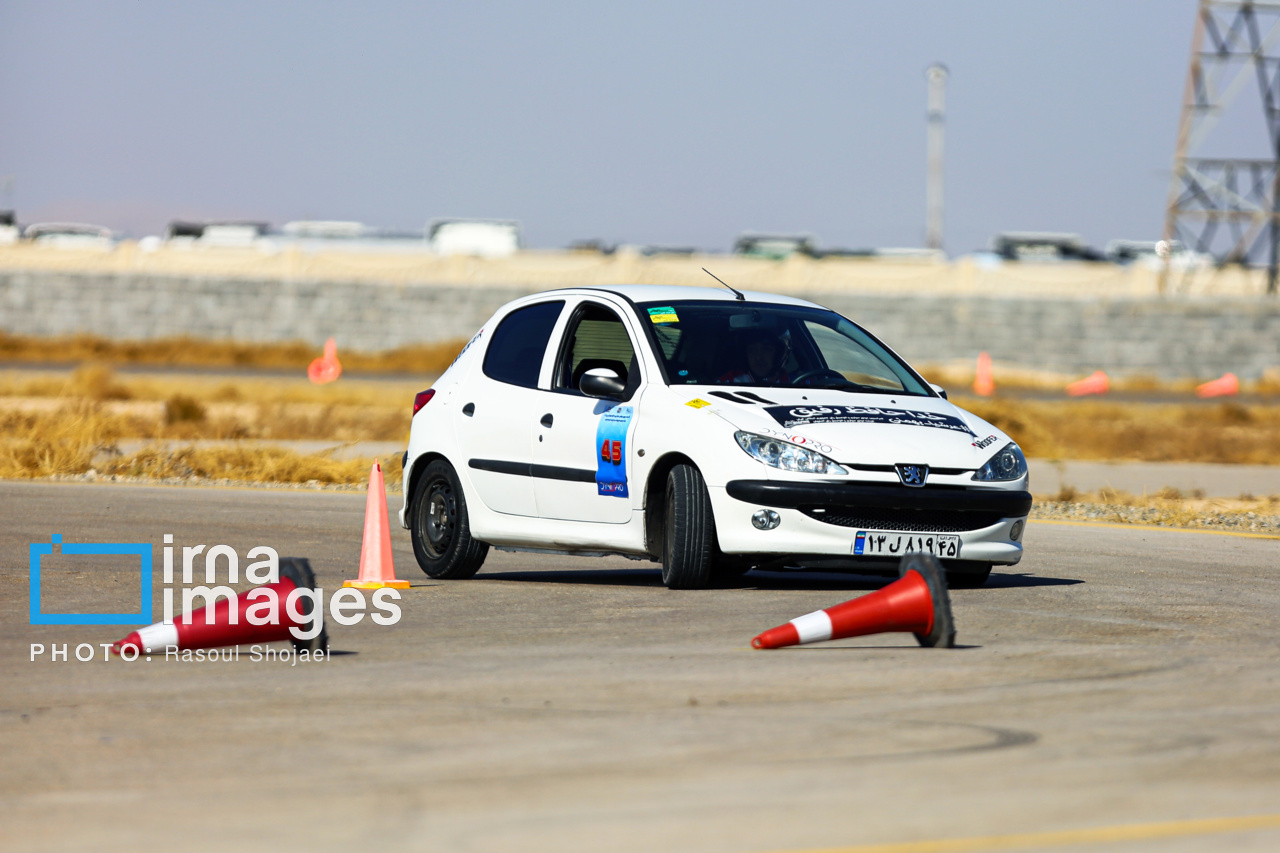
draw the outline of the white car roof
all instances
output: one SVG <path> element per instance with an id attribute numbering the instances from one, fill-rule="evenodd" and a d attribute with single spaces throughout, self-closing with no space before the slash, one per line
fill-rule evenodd
<path id="1" fill-rule="evenodd" d="M 566 288 L 567 290 L 605 291 L 622 296 L 634 302 L 659 302 L 689 300 L 700 300 L 733 302 L 738 300 L 733 292 L 723 287 L 703 287 L 660 285 L 627 284 Z M 813 302 L 773 293 L 753 291 L 741 291 L 747 301 L 822 308 Z"/>

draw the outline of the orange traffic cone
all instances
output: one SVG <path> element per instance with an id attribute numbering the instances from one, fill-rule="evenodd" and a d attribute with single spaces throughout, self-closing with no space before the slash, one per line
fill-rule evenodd
<path id="1" fill-rule="evenodd" d="M 308 368 L 308 378 L 315 384 L 325 384 L 336 380 L 341 376 L 342 368 L 337 356 L 336 340 L 330 336 L 324 346 L 324 354 L 311 362 Z"/>
<path id="2" fill-rule="evenodd" d="M 816 611 L 764 632 L 752 640 L 753 648 L 766 649 L 886 632 L 912 632 L 923 647 L 954 647 L 955 630 L 944 573 L 937 559 L 929 554 L 914 553 L 904 556 L 899 567 L 900 579 L 878 591 L 823 610 Z"/>
<path id="3" fill-rule="evenodd" d="M 988 353 L 984 351 L 978 355 L 975 379 L 973 385 L 973 390 L 978 396 L 988 397 L 994 395 L 995 385 L 992 370 L 992 362 Z"/>
<path id="4" fill-rule="evenodd" d="M 234 602 L 223 597 L 212 604 L 212 622 L 208 624 L 208 606 L 181 616 L 173 624 L 157 623 L 133 632 L 112 646 L 112 652 L 123 657 L 131 647 L 135 656 L 171 648 L 197 649 L 291 640 L 296 650 L 316 652 L 328 647 L 327 633 L 321 620 L 319 631 L 311 639 L 299 640 L 289 629 L 314 627 L 311 618 L 314 603 L 310 597 L 301 597 L 291 609 L 287 601 L 290 593 L 297 589 L 315 589 L 315 577 L 307 559 L 300 558 L 282 558 L 279 562 L 279 581 L 256 587 L 239 595 L 234 603 L 237 620 L 232 624 L 230 613 Z M 251 624 L 251 618 L 269 618 L 270 624 Z M 323 620 L 323 608 L 319 609 L 316 618 Z M 294 612 L 301 612 L 303 621 L 294 617 Z"/>
<path id="5" fill-rule="evenodd" d="M 1108 376 L 1103 371 L 1098 370 L 1086 378 L 1073 382 L 1066 386 L 1067 395 L 1074 396 L 1097 395 L 1108 393 L 1110 384 Z"/>
<path id="6" fill-rule="evenodd" d="M 409 581 L 396 579 L 394 569 L 383 474 L 379 463 L 375 462 L 371 471 L 368 489 L 362 550 L 358 580 L 346 580 L 343 586 L 364 589 L 374 589 L 386 587 L 409 588 Z"/>
<path id="7" fill-rule="evenodd" d="M 1233 373 L 1227 372 L 1220 378 L 1199 385 L 1196 389 L 1197 395 L 1202 398 L 1209 398 L 1221 396 L 1233 396 L 1239 393 L 1239 380 Z"/>

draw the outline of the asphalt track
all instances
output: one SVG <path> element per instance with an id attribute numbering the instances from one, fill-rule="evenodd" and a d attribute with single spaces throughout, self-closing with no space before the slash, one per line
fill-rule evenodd
<path id="1" fill-rule="evenodd" d="M 436 583 L 419 574 L 402 531 L 394 530 L 398 570 L 413 582 L 398 625 L 332 626 L 334 657 L 322 663 L 111 661 L 29 661 L 30 643 L 110 643 L 127 627 L 28 625 L 28 548 L 60 532 L 67 542 L 152 542 L 158 561 L 163 533 L 182 545 L 226 543 L 244 555 L 255 544 L 310 557 L 327 591 L 356 572 L 364 496 L 336 493 L 0 482 L 0 845 L 6 850 L 138 850 L 713 851 L 933 851 L 988 850 L 1175 851 L 1280 849 L 1280 540 L 1153 529 L 1032 523 L 1024 563 L 980 590 L 952 591 L 960 649 L 921 650 L 908 635 L 884 635 L 770 652 L 749 649 L 752 635 L 797 615 L 862 594 L 881 582 L 835 575 L 751 575 L 736 589 L 666 592 L 648 563 L 495 553 L 474 581 Z M 45 611 L 125 610 L 137 606 L 137 574 L 112 559 L 55 556 L 42 566 Z"/>

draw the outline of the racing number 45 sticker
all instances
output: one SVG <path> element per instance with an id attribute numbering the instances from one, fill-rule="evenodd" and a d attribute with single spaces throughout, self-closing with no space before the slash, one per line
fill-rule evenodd
<path id="1" fill-rule="evenodd" d="M 627 478 L 627 434 L 633 414 L 633 406 L 616 406 L 601 415 L 598 425 L 596 438 L 597 458 L 597 472 L 596 479 L 599 496 L 629 497 Z"/>

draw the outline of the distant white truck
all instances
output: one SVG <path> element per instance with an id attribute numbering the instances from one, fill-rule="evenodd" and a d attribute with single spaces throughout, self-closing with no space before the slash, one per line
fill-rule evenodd
<path id="1" fill-rule="evenodd" d="M 516 221 L 496 220 L 441 219 L 428 223 L 426 239 L 431 251 L 439 255 L 469 255 L 490 258 L 505 257 L 515 254 L 521 247 L 521 225 Z"/>

